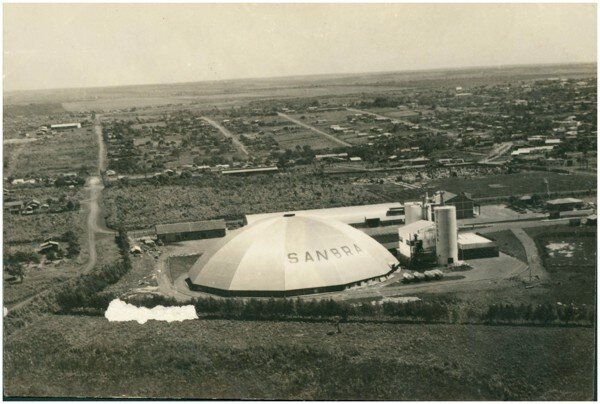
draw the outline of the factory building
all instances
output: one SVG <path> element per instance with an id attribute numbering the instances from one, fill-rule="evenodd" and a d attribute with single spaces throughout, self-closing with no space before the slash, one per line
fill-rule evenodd
<path id="1" fill-rule="evenodd" d="M 431 199 L 432 206 L 446 205 L 455 206 L 456 210 L 456 219 L 474 218 L 474 208 L 480 206 L 475 204 L 469 193 L 462 192 L 458 195 L 445 191 L 438 191 L 433 196 L 432 201 Z"/>
<path id="2" fill-rule="evenodd" d="M 258 220 L 216 242 L 214 246 L 200 257 L 188 273 L 187 284 L 192 289 L 227 296 L 290 296 L 343 290 L 349 287 L 384 280 L 386 276 L 398 269 L 398 260 L 379 243 L 364 233 L 342 222 L 321 217 L 312 217 L 305 215 L 283 214 Z"/>
<path id="3" fill-rule="evenodd" d="M 193 222 L 189 222 L 169 224 L 161 224 L 155 226 L 156 234 L 158 239 L 165 243 L 210 238 L 223 237 L 226 233 L 226 228 L 225 221 L 221 219 L 215 220 Z"/>
<path id="4" fill-rule="evenodd" d="M 398 244 L 398 253 L 401 263 L 411 266 L 416 266 L 430 264 L 434 263 L 436 259 L 435 253 L 436 237 L 435 223 L 427 220 L 418 220 L 409 224 L 399 228 L 398 233 L 399 237 Z"/>
<path id="5" fill-rule="evenodd" d="M 478 234 L 474 233 L 460 233 L 458 236 L 458 256 L 460 260 L 466 260 L 483 258 L 499 257 L 499 250 L 497 244 L 493 241 Z"/>

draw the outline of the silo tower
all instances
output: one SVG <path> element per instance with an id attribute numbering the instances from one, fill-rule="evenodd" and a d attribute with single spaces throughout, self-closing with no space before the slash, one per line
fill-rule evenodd
<path id="1" fill-rule="evenodd" d="M 404 204 L 405 208 L 405 225 L 413 223 L 422 219 L 422 207 L 420 203 L 416 202 L 407 202 Z"/>
<path id="2" fill-rule="evenodd" d="M 436 249 L 437 261 L 439 265 L 446 265 L 454 263 L 458 261 L 458 253 L 457 234 L 458 232 L 455 206 L 449 206 L 434 207 L 435 214 L 436 232 Z"/>

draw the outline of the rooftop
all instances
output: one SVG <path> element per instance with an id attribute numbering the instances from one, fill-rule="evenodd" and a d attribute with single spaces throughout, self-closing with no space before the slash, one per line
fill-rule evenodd
<path id="1" fill-rule="evenodd" d="M 458 238 L 457 240 L 459 245 L 480 244 L 493 243 L 493 241 L 475 233 L 460 233 L 458 234 Z"/>
<path id="2" fill-rule="evenodd" d="M 202 221 L 192 222 L 187 222 L 168 224 L 162 224 L 156 225 L 156 231 L 157 235 L 162 234 L 180 233 L 201 231 L 218 230 L 225 229 L 226 227 L 225 222 L 222 218 L 217 220 Z"/>
<path id="3" fill-rule="evenodd" d="M 570 198 L 561 198 L 548 201 L 547 200 L 547 204 L 556 205 L 563 204 L 578 203 L 582 203 L 583 201 L 579 199 L 568 197 Z"/>
<path id="4" fill-rule="evenodd" d="M 435 223 L 430 221 L 424 220 L 419 220 L 417 221 L 399 228 L 399 233 L 402 234 L 413 234 L 429 228 L 433 228 L 435 227 Z"/>

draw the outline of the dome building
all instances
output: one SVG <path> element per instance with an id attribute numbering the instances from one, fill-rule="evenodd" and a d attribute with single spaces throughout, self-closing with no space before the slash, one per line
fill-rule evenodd
<path id="1" fill-rule="evenodd" d="M 286 214 L 260 220 L 243 228 L 238 232 L 229 235 L 220 240 L 208 251 L 201 256 L 188 272 L 187 282 L 191 290 L 198 290 L 226 296 L 289 296 L 340 290 L 371 280 L 377 280 L 396 270 L 399 261 L 375 240 L 362 232 L 342 222 L 303 215 Z"/>

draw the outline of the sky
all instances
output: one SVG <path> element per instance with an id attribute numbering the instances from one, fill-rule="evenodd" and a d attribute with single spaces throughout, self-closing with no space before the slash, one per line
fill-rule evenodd
<path id="1" fill-rule="evenodd" d="M 349 73 L 528 64 L 595 62 L 597 57 L 596 32 L 596 4 L 258 4 L 3 4 L 3 57 L 4 91 L 186 82 L 227 79 L 337 73 Z"/>

